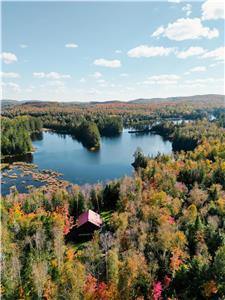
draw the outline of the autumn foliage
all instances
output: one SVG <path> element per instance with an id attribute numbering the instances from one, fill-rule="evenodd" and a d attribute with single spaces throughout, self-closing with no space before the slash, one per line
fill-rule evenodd
<path id="1" fill-rule="evenodd" d="M 69 191 L 64 190 L 48 193 L 35 190 L 29 194 L 19 194 L 15 191 L 2 199 L 2 277 L 2 299 L 57 299 L 112 300 L 147 299 L 151 300 L 172 299 L 223 299 L 225 294 L 225 240 L 224 227 L 225 205 L 225 131 L 214 124 L 207 124 L 213 132 L 213 138 L 210 131 L 203 133 L 194 151 L 174 153 L 168 156 L 159 155 L 155 158 L 147 158 L 146 164 L 136 168 L 135 176 L 121 179 L 106 186 L 97 185 L 87 189 L 76 186 Z M 79 213 L 95 206 L 105 219 L 104 225 L 88 242 L 77 244 L 65 237 L 74 228 L 77 216 L 75 208 L 79 208 Z M 193 130 L 196 135 L 196 124 L 188 125 L 180 134 Z M 199 130 L 204 127 L 199 122 Z"/>

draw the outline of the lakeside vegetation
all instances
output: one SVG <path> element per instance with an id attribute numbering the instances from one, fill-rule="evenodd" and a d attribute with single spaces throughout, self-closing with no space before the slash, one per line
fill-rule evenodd
<path id="1" fill-rule="evenodd" d="M 101 136 L 106 136 L 110 137 L 111 136 L 115 136 L 121 133 L 123 129 L 123 122 L 121 117 L 116 116 L 112 116 L 110 117 L 100 117 L 97 121 L 97 125 L 99 129 Z"/>
<path id="2" fill-rule="evenodd" d="M 17 117 L 12 119 L 6 118 L 1 118 L 1 155 L 5 156 L 8 155 L 18 155 L 27 153 L 32 151 L 32 147 L 31 134 L 40 131 L 42 127 L 42 123 L 38 118 L 27 116 L 23 116 L 21 117 Z"/>
<path id="3" fill-rule="evenodd" d="M 223 122 L 225 116 L 221 116 L 218 122 L 209 122 L 205 119 L 206 120 L 198 120 L 193 123 L 189 122 L 188 123 L 184 122 L 178 125 L 173 123 L 169 121 L 160 123 L 152 126 L 151 131 L 152 132 L 159 134 L 165 138 L 172 141 L 172 146 L 174 151 L 180 151 L 182 150 L 187 151 L 194 150 L 197 146 L 199 144 L 205 139 L 215 139 L 223 136 L 225 130 L 218 129 L 218 125 L 220 126 Z"/>
<path id="4" fill-rule="evenodd" d="M 97 126 L 96 123 L 92 122 L 83 122 L 78 128 L 76 132 L 76 137 L 81 141 L 83 145 L 89 149 L 90 149 L 94 150 L 99 148 L 100 146 L 100 134 Z"/>
<path id="5" fill-rule="evenodd" d="M 123 300 L 156 300 L 223 299 L 225 292 L 225 235 L 224 231 L 225 203 L 225 146 L 224 109 L 210 104 L 209 112 L 206 106 L 198 107 L 198 119 L 188 123 L 161 122 L 153 126 L 152 130 L 171 140 L 175 151 L 170 155 L 158 155 L 154 158 L 148 157 L 139 149 L 135 152 L 133 165 L 135 172 L 134 176 L 112 181 L 105 185 L 99 184 L 81 187 L 74 185 L 68 190 L 63 182 L 57 186 L 54 182 L 47 188 L 33 190 L 28 194 L 21 194 L 14 190 L 8 195 L 2 198 L 2 265 L 2 298 L 8 300 L 14 299 Z M 43 106 L 37 113 L 36 106 L 28 113 L 26 105 L 23 112 L 21 106 L 8 110 L 8 116 L 14 119 L 2 118 L 6 124 L 20 124 L 18 131 L 24 129 L 30 139 L 30 133 L 41 129 L 41 121 L 45 127 L 57 130 L 73 130 L 87 148 L 99 147 L 101 137 L 121 133 L 122 125 L 140 129 L 153 124 L 153 120 L 158 120 L 159 115 L 174 118 L 188 107 L 181 103 L 175 106 L 159 107 L 150 111 L 145 107 L 141 114 L 133 114 L 129 108 L 124 108 L 127 113 L 108 113 L 101 111 L 92 113 L 86 112 L 82 115 L 66 112 L 62 108 L 59 114 L 57 106 L 50 107 Z M 89 208 L 102 215 L 104 224 L 88 242 L 76 244 L 70 234 L 75 226 L 77 217 Z M 188 110 L 189 116 L 196 116 L 196 107 Z M 209 122 L 209 116 L 214 111 L 216 119 Z M 16 117 L 18 110 L 20 115 L 29 115 Z M 32 123 L 32 119 L 37 120 L 37 124 Z M 40 178 L 45 179 L 43 173 Z"/>
<path id="6" fill-rule="evenodd" d="M 114 136 L 122 133 L 123 125 L 121 117 L 106 117 L 100 118 L 95 122 L 86 118 L 72 118 L 70 122 L 63 116 L 60 118 L 48 120 L 38 117 L 24 116 L 20 116 L 12 119 L 5 117 L 2 118 L 2 155 L 13 155 L 24 154 L 32 151 L 31 135 L 40 131 L 43 125 L 46 128 L 61 132 L 70 134 L 80 141 L 84 147 L 94 150 L 99 148 L 101 136 Z"/>

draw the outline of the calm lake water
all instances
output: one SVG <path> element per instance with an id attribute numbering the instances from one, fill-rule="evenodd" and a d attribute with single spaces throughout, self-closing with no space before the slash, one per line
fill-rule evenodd
<path id="1" fill-rule="evenodd" d="M 128 131 L 124 131 L 120 136 L 101 139 L 101 147 L 99 151 L 95 152 L 89 151 L 80 143 L 68 135 L 62 135 L 51 132 L 43 132 L 43 139 L 34 141 L 33 144 L 36 149 L 35 153 L 33 155 L 33 163 L 38 165 L 38 169 L 49 169 L 57 171 L 64 174 L 63 178 L 76 184 L 95 183 L 102 180 L 104 182 L 110 179 L 114 179 L 126 175 L 131 175 L 133 171 L 131 164 L 134 160 L 133 155 L 137 147 L 141 147 L 145 154 L 155 156 L 158 152 L 163 153 L 171 153 L 172 149 L 171 143 L 168 141 L 164 141 L 161 136 L 149 134 L 140 134 L 128 133 Z"/>
<path id="2" fill-rule="evenodd" d="M 36 164 L 39 170 L 53 170 L 63 174 L 62 178 L 76 184 L 82 185 L 88 183 L 106 182 L 111 179 L 115 179 L 127 175 L 132 175 L 133 171 L 131 164 L 134 160 L 133 155 L 137 147 L 141 147 L 145 155 L 156 156 L 159 152 L 166 154 L 173 152 L 171 142 L 163 140 L 162 136 L 148 133 L 143 134 L 137 133 L 128 133 L 128 130 L 124 130 L 120 136 L 107 138 L 105 137 L 101 139 L 101 147 L 98 151 L 94 152 L 89 151 L 80 143 L 69 135 L 64 135 L 51 132 L 43 132 L 42 137 L 37 138 L 33 141 L 33 145 L 36 149 L 34 153 L 16 159 Z M 21 179 L 10 179 L 6 177 L 4 180 L 5 184 L 2 184 L 2 193 L 7 194 L 11 185 L 16 185 L 19 192 L 24 192 L 27 184 L 32 184 L 29 177 L 28 183 L 23 177 L 23 185 L 21 185 Z M 37 182 L 33 183 L 36 187 Z"/>

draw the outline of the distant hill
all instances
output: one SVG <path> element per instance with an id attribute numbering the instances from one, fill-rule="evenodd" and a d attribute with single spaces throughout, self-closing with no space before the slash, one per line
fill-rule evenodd
<path id="1" fill-rule="evenodd" d="M 225 101 L 225 97 L 224 95 L 212 94 L 208 94 L 206 95 L 202 95 L 184 96 L 176 97 L 158 98 L 150 98 L 148 99 L 142 98 L 129 101 L 129 103 L 138 104 L 146 104 L 164 102 L 174 102 L 181 101 L 179 102 L 192 101 Z"/>
<path id="2" fill-rule="evenodd" d="M 52 101 L 30 100 L 14 100 L 6 99 L 0 100 L 1 106 L 3 108 L 5 108 L 16 105 L 27 105 L 31 104 L 34 106 L 40 107 L 44 106 L 57 104 L 58 105 L 88 105 L 111 104 L 120 104 L 124 103 L 133 104 L 151 104 L 163 102 L 165 103 L 168 102 L 183 102 L 188 101 L 186 102 L 195 101 L 215 101 L 224 102 L 224 106 L 225 104 L 225 97 L 224 95 L 214 94 L 207 94 L 205 95 L 182 96 L 181 96 L 161 98 L 144 98 L 136 99 L 128 101 L 110 100 L 111 101 L 96 101 L 86 102 L 72 101 L 60 102 Z"/>
<path id="3" fill-rule="evenodd" d="M 113 104 L 124 103 L 128 103 L 124 101 L 115 100 L 111 100 L 109 101 L 100 101 L 102 102 L 96 101 L 92 101 L 88 103 L 90 104 Z"/>
<path id="4" fill-rule="evenodd" d="M 20 102 L 16 100 L 4 99 L 2 100 L 0 100 L 1 106 L 3 108 L 11 106 L 16 105 Z"/>
<path id="5" fill-rule="evenodd" d="M 1 100 L 0 101 L 1 107 L 3 108 L 11 106 L 23 104 L 28 103 L 43 102 L 40 100 L 15 100 L 7 99 L 3 99 Z"/>

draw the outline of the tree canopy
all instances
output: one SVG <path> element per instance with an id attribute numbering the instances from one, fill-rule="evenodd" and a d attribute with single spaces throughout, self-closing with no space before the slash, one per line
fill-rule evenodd
<path id="1" fill-rule="evenodd" d="M 103 186 L 99 184 L 86 189 L 74 185 L 70 191 L 60 189 L 53 192 L 42 190 L 35 190 L 27 195 L 14 192 L 2 199 L 2 230 L 3 246 L 2 295 L 4 299 L 94 299 L 98 300 L 161 299 L 222 299 L 225 293 L 224 274 L 225 258 L 224 254 L 225 174 L 225 130 L 207 123 L 203 125 L 212 129 L 213 134 L 210 138 L 210 129 L 203 132 L 194 150 L 170 155 L 158 155 L 155 159 L 144 157 L 140 150 L 135 154 L 137 172 L 133 178 L 126 177 Z M 77 215 L 90 208 L 99 211 L 105 223 L 100 231 L 96 232 L 91 240 L 80 245 L 65 237 L 74 227 Z M 202 124 L 185 124 L 182 130 L 195 137 Z"/>

